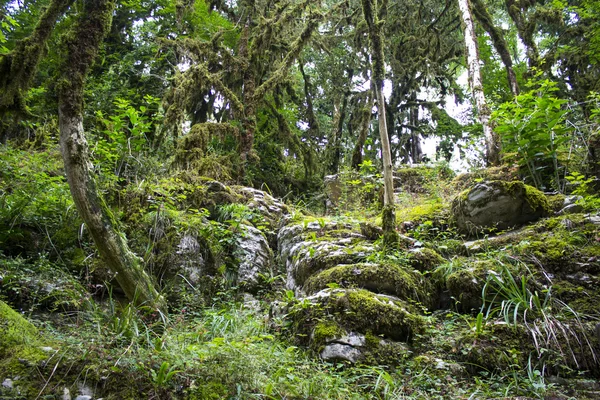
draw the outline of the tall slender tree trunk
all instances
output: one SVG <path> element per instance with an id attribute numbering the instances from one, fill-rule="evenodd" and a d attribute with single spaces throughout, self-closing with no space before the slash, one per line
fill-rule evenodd
<path id="1" fill-rule="evenodd" d="M 242 163 L 243 173 L 245 176 L 245 171 L 252 149 L 254 140 L 254 136 L 256 128 L 256 100 L 255 98 L 256 84 L 254 73 L 251 65 L 249 44 L 250 26 L 249 18 L 242 31 L 240 42 L 240 57 L 243 61 L 245 68 L 243 74 L 243 102 L 244 106 L 243 125 L 240 147 L 240 155 Z"/>
<path id="2" fill-rule="evenodd" d="M 341 155 L 341 141 L 344 123 L 346 115 L 346 111 L 348 100 L 348 93 L 343 93 L 340 98 L 338 97 L 335 101 L 333 108 L 333 113 L 332 130 L 329 139 L 326 151 L 327 167 L 327 174 L 338 174 Z"/>
<path id="3" fill-rule="evenodd" d="M 367 24 L 371 50 L 372 64 L 372 77 L 378 112 L 378 120 L 382 149 L 382 153 L 384 184 L 384 205 L 382 215 L 382 226 L 384 234 L 384 244 L 387 246 L 398 246 L 398 235 L 396 231 L 394 190 L 393 181 L 393 173 L 391 157 L 391 152 L 386 120 L 385 99 L 383 93 L 385 66 L 384 68 L 383 36 L 381 30 L 382 26 L 381 22 L 375 12 L 377 11 L 377 0 L 362 0 L 363 13 Z M 384 0 L 378 14 L 383 15 L 387 14 L 383 8 L 387 4 Z"/>
<path id="4" fill-rule="evenodd" d="M 151 279 L 144 269 L 140 259 L 130 251 L 124 238 L 118 230 L 113 215 L 99 194 L 89 168 L 90 162 L 87 142 L 84 134 L 83 119 L 83 93 L 85 78 L 97 54 L 99 46 L 109 28 L 115 4 L 113 0 L 85 0 L 82 9 L 71 36 L 66 37 L 65 46 L 68 54 L 61 66 L 61 75 L 58 87 L 59 97 L 59 119 L 60 141 L 67 179 L 74 202 L 94 241 L 101 257 L 109 269 L 116 274 L 116 280 L 127 296 L 134 304 L 148 306 L 162 313 L 166 313 L 166 303 L 156 290 Z"/>
<path id="5" fill-rule="evenodd" d="M 370 89 L 364 100 L 364 106 L 359 110 L 360 115 L 359 134 L 353 152 L 351 164 L 353 169 L 358 170 L 363 161 L 362 153 L 364 145 L 368 136 L 373 104 L 373 97 Z"/>
<path id="6" fill-rule="evenodd" d="M 479 58 L 477 40 L 470 8 L 469 0 L 458 0 L 459 7 L 463 24 L 469 80 L 478 115 L 479 120 L 483 127 L 486 149 L 486 161 L 488 165 L 498 165 L 500 162 L 500 143 L 498 135 L 493 131 L 490 120 L 490 111 L 484 95 L 482 79 L 479 63 Z"/>

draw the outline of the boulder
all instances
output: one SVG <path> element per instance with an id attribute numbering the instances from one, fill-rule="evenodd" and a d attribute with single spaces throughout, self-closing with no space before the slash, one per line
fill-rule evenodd
<path id="1" fill-rule="evenodd" d="M 478 183 L 459 194 L 452 202 L 452 213 L 457 226 L 462 233 L 471 234 L 478 233 L 495 229 L 502 230 L 534 221 L 549 214 L 549 205 L 543 193 L 538 190 L 519 181 L 508 182 L 502 181 L 488 181 L 482 183 Z"/>

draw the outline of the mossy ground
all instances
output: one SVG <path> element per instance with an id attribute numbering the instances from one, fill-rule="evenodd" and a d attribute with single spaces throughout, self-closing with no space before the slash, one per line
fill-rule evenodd
<path id="1" fill-rule="evenodd" d="M 572 383 L 574 378 L 598 376 L 598 367 L 586 346 L 574 350 L 579 367 L 565 348 L 545 346 L 541 358 L 521 316 L 514 327 L 492 313 L 479 324 L 476 316 L 482 309 L 482 288 L 507 262 L 516 279 L 527 275 L 526 289 L 543 297 L 548 293 L 578 313 L 581 325 L 554 300 L 543 311 L 551 314 L 552 322 L 569 324 L 580 339 L 589 340 L 592 348 L 599 349 L 595 329 L 597 318 L 599 260 L 598 229 L 588 217 L 580 214 L 544 219 L 503 240 L 490 240 L 470 252 L 447 220 L 452 187 L 428 178 L 414 181 L 414 193 L 401 193 L 397 215 L 403 212 L 413 224 L 400 227 L 408 238 L 403 248 L 385 251 L 376 237 L 360 236 L 359 222 L 375 218 L 374 210 L 351 213 L 352 218 L 342 215 L 304 217 L 292 209 L 291 223 L 302 225 L 302 239 L 316 249 L 311 258 L 327 257 L 316 248 L 338 240 L 347 240 L 346 249 L 361 257 L 330 260 L 307 270 L 305 287 L 311 292 L 326 288 L 339 294 L 313 304 L 282 288 L 282 276 L 265 277 L 265 286 L 255 294 L 258 302 L 243 306 L 239 289 L 224 284 L 227 265 L 236 263 L 229 255 L 228 240 L 235 239 L 232 217 L 217 219 L 232 211 L 246 215 L 248 199 L 235 188 L 214 184 L 209 180 L 178 173 L 169 178 L 108 190 L 110 202 L 133 248 L 146 259 L 148 268 L 168 283 L 170 276 L 164 272 L 182 234 L 194 234 L 205 239 L 204 246 L 216 265 L 213 279 L 193 288 L 181 281 L 186 289 L 172 298 L 170 320 L 165 326 L 149 320 L 122 301 L 103 270 L 76 217 L 53 218 L 67 197 L 65 182 L 48 170 L 30 182 L 19 180 L 14 167 L 1 170 L 0 174 L 10 174 L 11 193 L 34 193 L 49 183 L 53 188 L 17 218 L 0 209 L 1 224 L 17 228 L 9 239 L 24 243 L 18 232 L 30 232 L 37 255 L 31 252 L 7 253 L 6 235 L 0 238 L 4 259 L 30 267 L 46 259 L 44 266 L 57 273 L 43 279 L 71 274 L 75 290 L 47 306 L 38 301 L 27 303 L 29 322 L 0 302 L 0 350 L 0 382 L 9 377 L 27 398 L 60 398 L 65 387 L 75 394 L 83 381 L 99 397 L 110 399 L 153 397 L 166 399 L 259 398 L 379 399 L 384 398 L 501 398 L 510 396 L 594 398 L 595 394 L 550 383 L 542 375 L 559 373 Z M 321 363 L 316 357 L 323 340 L 353 330 L 366 335 L 364 364 L 351 365 Z M 32 161 L 15 154 L 4 154 L 3 166 L 21 162 L 25 169 Z M 14 288 L 23 291 L 27 271 L 21 269 L 23 279 L 12 280 Z M 59 304 L 85 298 L 87 305 L 68 308 Z M 288 306 L 281 314 L 270 308 L 276 301 Z M 18 306 L 5 289 L 0 292 L 14 309 Z M 532 313 L 531 327 L 541 322 L 539 313 Z M 3 388 L 0 396 L 16 396 L 12 389 Z M 3 278 L 16 268 L 4 267 L 0 272 Z M 447 301 L 437 298 L 438 294 L 455 298 Z M 44 239 L 48 234 L 57 251 Z M 223 204 L 243 205 L 223 209 Z M 265 231 L 277 229 L 275 225 L 267 225 Z M 260 224 L 250 216 L 247 222 Z"/>

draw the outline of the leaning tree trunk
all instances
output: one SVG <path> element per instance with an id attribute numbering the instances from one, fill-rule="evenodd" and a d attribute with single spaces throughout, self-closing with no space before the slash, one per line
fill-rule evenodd
<path id="1" fill-rule="evenodd" d="M 493 130 L 490 121 L 490 111 L 485 98 L 479 62 L 478 46 L 469 4 L 469 0 L 458 0 L 459 7 L 463 24 L 468 69 L 469 81 L 477 110 L 479 120 L 483 127 L 485 139 L 486 151 L 486 161 L 488 165 L 498 165 L 500 161 L 500 144 L 498 136 Z"/>
<path id="2" fill-rule="evenodd" d="M 384 184 L 384 206 L 382 216 L 382 225 L 384 236 L 384 245 L 389 246 L 396 246 L 398 243 L 398 237 L 395 227 L 395 212 L 393 178 L 393 174 L 390 145 L 387 128 L 385 106 L 385 99 L 383 94 L 384 72 L 384 66 L 383 39 L 381 29 L 381 23 L 375 13 L 377 6 L 376 0 L 362 0 L 363 13 L 368 27 L 372 58 L 372 64 L 374 87 L 378 112 L 378 120 L 382 149 L 382 153 Z M 379 15 L 385 15 L 385 10 L 379 10 Z"/>
<path id="3" fill-rule="evenodd" d="M 475 16 L 487 33 L 489 34 L 493 44 L 501 59 L 505 67 L 509 86 L 513 96 L 519 95 L 520 90 L 515 73 L 513 68 L 513 64 L 508 45 L 501 30 L 493 24 L 493 19 L 482 0 L 471 0 L 473 8 L 473 12 Z"/>
<path id="4" fill-rule="evenodd" d="M 155 289 L 151 279 L 144 269 L 140 259 L 130 251 L 124 238 L 118 230 L 113 216 L 99 194 L 89 168 L 88 147 L 83 128 L 83 92 L 85 79 L 105 35 L 109 28 L 115 3 L 111 0 L 85 0 L 82 12 L 71 35 L 66 40 L 67 55 L 61 67 L 61 76 L 58 88 L 59 94 L 59 121 L 61 152 L 63 156 L 67 178 L 74 202 L 94 241 L 101 257 L 109 269 L 116 274 L 116 280 L 127 296 L 134 304 L 148 306 L 162 313 L 166 313 L 166 305 L 164 300 Z"/>

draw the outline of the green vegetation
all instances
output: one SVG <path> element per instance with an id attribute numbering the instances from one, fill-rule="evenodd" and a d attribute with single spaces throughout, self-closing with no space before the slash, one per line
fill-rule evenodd
<path id="1" fill-rule="evenodd" d="M 475 41 L 461 22 L 465 2 L 388 1 L 220 0 L 40 0 L 0 2 L 0 399 L 63 399 L 90 396 L 94 399 L 467 399 L 490 398 L 600 399 L 600 213 L 599 7 L 596 0 L 571 3 L 470 0 Z M 469 89 L 461 83 L 466 70 L 475 87 Z M 472 69 L 482 66 L 482 81 L 477 83 Z"/>

